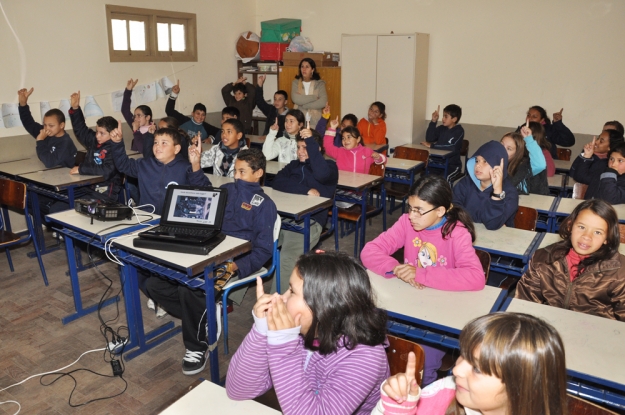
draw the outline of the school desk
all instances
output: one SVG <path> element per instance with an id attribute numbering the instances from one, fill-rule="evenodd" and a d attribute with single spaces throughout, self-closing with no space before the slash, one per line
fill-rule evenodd
<path id="1" fill-rule="evenodd" d="M 569 392 L 585 398 L 605 403 L 622 409 L 625 408 L 625 356 L 623 352 L 625 343 L 625 322 L 614 320 L 523 300 L 509 298 L 501 309 L 510 312 L 526 313 L 543 319 L 555 327 L 562 339 L 565 347 L 567 372 L 574 379 L 570 379 L 567 386 Z M 597 388 L 597 384 L 606 389 Z"/>
<path id="2" fill-rule="evenodd" d="M 80 241 L 97 248 L 102 249 L 104 244 L 108 239 L 126 234 L 158 222 L 159 216 L 147 214 L 138 218 L 143 222 L 148 222 L 149 225 L 140 224 L 136 215 L 129 220 L 111 221 L 97 221 L 72 209 L 46 216 L 51 222 L 62 227 L 57 232 L 64 234 L 69 270 L 69 274 L 76 312 L 62 318 L 62 323 L 66 324 L 97 310 L 98 304 L 83 308 L 78 275 L 81 265 L 78 261 L 74 245 L 75 241 Z M 118 301 L 120 297 L 116 296 L 104 301 L 102 307 Z"/>
<path id="3" fill-rule="evenodd" d="M 466 324 L 473 319 L 493 312 L 498 311 L 505 298 L 506 292 L 496 287 L 486 286 L 481 291 L 446 291 L 429 288 L 419 289 L 413 287 L 396 277 L 388 279 L 367 270 L 376 298 L 378 307 L 386 310 L 389 316 L 406 324 L 391 322 L 389 326 L 389 331 L 407 336 L 419 341 L 424 340 L 432 343 L 454 348 L 458 348 L 457 336 Z M 415 324 L 426 328 L 425 329 L 415 328 Z M 434 333 L 432 329 L 439 332 Z"/>
<path id="4" fill-rule="evenodd" d="M 527 195 L 519 195 L 519 206 L 529 207 L 537 210 L 538 214 L 537 230 L 551 231 L 555 217 L 552 209 L 554 208 L 557 198 L 553 196 L 533 194 Z"/>
<path id="5" fill-rule="evenodd" d="M 523 275 L 538 236 L 536 232 L 513 228 L 505 226 L 497 230 L 487 230 L 482 223 L 474 223 L 475 229 L 476 239 L 474 243 L 474 247 L 488 252 L 491 256 L 491 265 L 489 269 L 511 275 L 519 276 Z"/>
<path id="6" fill-rule="evenodd" d="M 385 167 L 385 181 L 406 184 L 410 186 L 414 181 L 415 174 L 424 168 L 426 163 L 422 161 L 411 160 L 394 158 L 395 157 L 388 157 Z"/>
<path id="7" fill-rule="evenodd" d="M 536 249 L 540 249 L 558 242 L 561 242 L 562 240 L 559 235 L 555 233 L 544 233 L 539 236 L 539 238 Z M 625 255 L 625 244 L 620 242 L 619 247 L 619 252 L 623 255 Z"/>
<path id="8" fill-rule="evenodd" d="M 118 249 L 118 256 L 125 266 L 121 267 L 121 271 L 128 324 L 131 339 L 126 348 L 130 351 L 124 355 L 126 360 L 130 360 L 177 334 L 181 329 L 170 322 L 146 334 L 144 330 L 140 292 L 137 282 L 137 267 L 194 289 L 203 289 L 206 294 L 206 303 L 211 381 L 218 384 L 220 380 L 219 373 L 216 312 L 213 273 L 215 266 L 248 252 L 252 249 L 251 243 L 242 239 L 226 236 L 225 240 L 205 256 L 133 247 L 133 241 L 137 236 L 129 234 L 114 241 L 113 246 Z"/>
<path id="9" fill-rule="evenodd" d="M 266 166 L 266 172 L 265 170 L 266 175 L 271 176 L 275 176 L 281 169 L 285 167 L 288 163 L 283 163 L 276 161 L 267 161 Z"/>
<path id="10" fill-rule="evenodd" d="M 280 412 L 252 400 L 236 401 L 229 398 L 224 387 L 204 380 L 198 380 L 188 387 L 184 394 L 159 414 L 162 415 L 184 415 L 205 413 L 208 407 L 211 413 L 219 414 L 238 415 L 247 415 L 251 414 L 260 415 L 269 415 L 280 414 Z"/>
<path id="11" fill-rule="evenodd" d="M 444 177 L 447 177 L 449 173 L 449 162 L 452 151 L 448 150 L 435 149 L 419 144 L 405 144 L 400 147 L 412 148 L 424 150 L 429 152 L 429 160 L 427 168 L 427 173 L 429 173 L 430 167 L 441 169 L 444 171 Z"/>
<path id="12" fill-rule="evenodd" d="M 570 159 L 572 160 L 561 160 L 557 159 L 553 160 L 555 166 L 556 172 L 557 173 L 562 173 L 568 175 L 568 174 L 573 163 L 575 159 L 575 158 Z"/>
<path id="13" fill-rule="evenodd" d="M 565 196 L 565 192 L 566 176 L 561 174 L 556 174 L 553 176 L 547 178 L 548 182 L 548 186 L 552 194 L 559 196 Z"/>
<path id="14" fill-rule="evenodd" d="M 389 144 L 378 144 L 373 143 L 369 144 L 366 144 L 365 147 L 367 147 L 371 149 L 376 152 L 381 153 L 387 150 L 389 146 L 387 145 Z"/>
<path id="15" fill-rule="evenodd" d="M 553 232 L 557 232 L 561 223 L 562 223 L 565 218 L 569 216 L 578 205 L 585 200 L 579 199 L 563 198 L 559 198 L 558 203 L 553 207 L 554 212 L 555 220 Z M 625 223 L 625 204 L 620 204 L 616 205 L 612 205 L 616 212 L 620 223 Z"/>
<path id="16" fill-rule="evenodd" d="M 0 175 L 4 175 L 14 179 L 17 175 L 45 170 L 48 170 L 43 163 L 37 158 L 29 158 L 31 159 L 26 159 L 15 161 L 0 163 Z"/>

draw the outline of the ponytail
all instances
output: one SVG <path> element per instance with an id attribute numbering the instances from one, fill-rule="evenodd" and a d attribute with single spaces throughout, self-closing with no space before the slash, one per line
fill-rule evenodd
<path id="1" fill-rule="evenodd" d="M 446 217 L 447 221 L 442 228 L 442 233 L 443 239 L 447 239 L 448 235 L 452 233 L 456 226 L 457 222 L 460 222 L 469 232 L 471 236 L 472 242 L 475 242 L 476 236 L 473 222 L 468 212 L 461 207 L 450 204 L 450 206 L 446 213 Z"/>

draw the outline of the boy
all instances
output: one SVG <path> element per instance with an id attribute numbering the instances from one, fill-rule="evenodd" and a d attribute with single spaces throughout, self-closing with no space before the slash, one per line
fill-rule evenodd
<path id="1" fill-rule="evenodd" d="M 32 116 L 27 102 L 29 97 L 33 93 L 34 89 L 26 90 L 25 88 L 18 91 L 19 108 L 18 108 L 21 121 L 24 127 L 36 140 L 36 152 L 39 159 L 48 169 L 59 165 L 65 167 L 70 168 L 74 167 L 77 149 L 73 141 L 64 129 L 65 125 L 65 116 L 62 111 L 55 109 L 51 109 L 45 113 L 43 121 L 44 125 L 35 122 Z"/>
<path id="2" fill-rule="evenodd" d="M 179 81 L 172 87 L 172 91 L 166 105 L 165 111 L 168 116 L 176 118 L 180 124 L 180 128 L 187 133 L 190 138 L 195 137 L 199 133 L 203 141 L 211 139 L 209 141 L 215 143 L 219 140 L 221 129 L 205 122 L 207 109 L 202 103 L 195 104 L 191 118 L 182 114 L 174 109 L 176 100 L 180 92 Z"/>
<path id="3" fill-rule="evenodd" d="M 213 174 L 220 176 L 234 177 L 235 162 L 239 151 L 247 149 L 246 142 L 243 131 L 243 124 L 237 119 L 226 119 L 222 124 L 222 131 L 221 142 L 215 145 L 209 150 L 202 153 L 201 160 L 201 168 L 213 167 Z"/>
<path id="4" fill-rule="evenodd" d="M 435 127 L 439 118 L 440 105 L 432 115 L 432 119 L 428 126 L 426 133 L 426 142 L 421 142 L 422 145 L 435 149 L 449 150 L 453 152 L 449 155 L 449 166 L 447 180 L 452 186 L 455 180 L 462 175 L 462 165 L 460 155 L 464 134 L 464 130 L 462 126 L 458 124 L 462 114 L 462 110 L 458 105 L 450 104 L 444 108 L 444 112 L 441 126 Z"/>
<path id="5" fill-rule="evenodd" d="M 306 129 L 301 131 L 297 139 L 297 160 L 292 161 L 278 172 L 272 183 L 272 187 L 276 190 L 287 193 L 333 198 L 338 181 L 338 169 L 335 161 L 324 159 L 323 140 L 316 131 Z M 289 289 L 289 279 L 297 259 L 303 252 L 304 239 L 302 234 L 283 230 L 280 234 L 280 243 L 282 247 L 280 257 L 280 283 L 282 294 Z M 328 211 L 324 210 L 312 216 L 310 231 L 310 248 L 313 249 L 318 242 L 328 217 Z M 272 287 L 272 292 L 276 290 L 275 278 Z"/>
<path id="6" fill-rule="evenodd" d="M 224 101 L 227 106 L 231 106 L 237 108 L 240 112 L 239 120 L 244 124 L 244 132 L 248 134 L 251 132 L 252 114 L 255 104 L 255 89 L 253 85 L 247 83 L 247 78 L 242 76 L 235 82 L 226 84 L 222 89 L 222 96 Z"/>
<path id="7" fill-rule="evenodd" d="M 263 86 L 266 76 L 264 75 L 258 75 L 258 84 L 256 88 L 256 105 L 263 113 L 266 117 L 265 128 L 263 134 L 266 136 L 269 132 L 270 127 L 274 124 L 277 117 L 278 121 L 278 136 L 282 136 L 284 129 L 285 117 L 289 109 L 287 106 L 288 95 L 286 91 L 282 90 L 276 91 L 273 98 L 273 106 L 267 103 L 264 98 Z"/>
<path id="8" fill-rule="evenodd" d="M 227 106 L 222 109 L 221 116 L 221 126 L 227 120 L 232 118 L 237 119 L 241 118 L 240 117 L 240 111 L 235 107 L 229 106 Z M 218 144 L 218 141 L 213 143 L 214 144 Z M 218 140 L 220 136 L 215 138 Z"/>
<path id="9" fill-rule="evenodd" d="M 342 119 L 339 128 L 336 129 L 336 133 L 334 141 L 334 146 L 339 148 L 343 147 L 342 141 L 341 130 L 349 126 L 356 127 L 358 123 L 358 119 L 355 115 L 350 113 L 345 115 Z M 322 111 L 321 117 L 316 126 L 315 129 L 321 136 L 324 136 L 327 129 L 327 125 L 331 114 L 330 109 L 330 105 L 326 104 Z"/>
<path id="10" fill-rule="evenodd" d="M 262 267 L 272 257 L 273 237 L 273 227 L 277 217 L 277 210 L 275 204 L 264 192 L 259 182 L 265 171 L 266 159 L 260 150 L 256 149 L 242 150 L 235 164 L 235 182 L 222 185 L 228 192 L 228 201 L 224 215 L 222 230 L 224 234 L 248 240 L 252 243 L 252 251 L 235 258 L 231 268 L 238 278 L 245 278 Z M 162 278 L 153 277 L 147 280 L 146 286 L 149 296 L 169 313 L 182 320 L 182 333 L 186 351 L 182 364 L 182 370 L 185 375 L 195 375 L 205 368 L 208 351 L 205 314 L 206 310 L 205 293 L 200 290 L 194 290 Z"/>

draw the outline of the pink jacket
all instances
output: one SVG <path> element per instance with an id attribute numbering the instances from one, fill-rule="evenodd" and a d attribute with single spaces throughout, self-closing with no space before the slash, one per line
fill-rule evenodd
<path id="1" fill-rule="evenodd" d="M 400 263 L 390 255 L 404 247 L 404 263 L 410 264 L 416 267 L 415 281 L 428 287 L 448 291 L 473 291 L 482 290 L 485 285 L 485 276 L 480 262 L 472 245 L 471 236 L 467 229 L 459 222 L 446 240 L 442 236 L 442 227 L 428 230 L 415 231 L 410 222 L 408 214 L 403 214 L 392 227 L 372 241 L 366 244 L 361 254 L 361 259 L 365 267 L 387 278 L 394 278 L 393 274 L 388 274 Z"/>
<path id="2" fill-rule="evenodd" d="M 359 173 L 368 174 L 370 167 L 374 162 L 377 164 L 383 164 L 386 162 L 386 158 L 382 153 L 380 160 L 376 162 L 371 155 L 375 152 L 371 149 L 362 145 L 358 145 L 356 148 L 349 150 L 342 147 L 336 147 L 334 144 L 334 138 L 336 134 L 336 130 L 330 129 L 326 131 L 324 138 L 324 147 L 327 155 L 335 159 L 339 170 L 349 171 Z"/>
<path id="3" fill-rule="evenodd" d="M 550 177 L 554 176 L 556 170 L 555 166 L 554 161 L 549 150 L 545 149 L 542 149 L 543 155 L 544 155 L 547 166 L 547 176 Z"/>

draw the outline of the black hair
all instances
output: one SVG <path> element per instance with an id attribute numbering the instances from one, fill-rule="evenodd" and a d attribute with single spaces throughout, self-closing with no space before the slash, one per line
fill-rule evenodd
<path id="1" fill-rule="evenodd" d="M 161 121 L 166 123 L 168 128 L 170 128 L 179 129 L 180 125 L 179 121 L 174 117 L 171 117 L 167 116 L 169 117 L 164 117 L 159 120 L 160 123 Z"/>
<path id="2" fill-rule="evenodd" d="M 223 108 L 221 114 L 224 115 L 230 115 L 230 116 L 238 119 L 239 117 L 240 119 L 240 112 L 238 108 L 230 106 L 227 106 Z"/>
<path id="3" fill-rule="evenodd" d="M 325 153 L 325 149 L 323 141 L 323 137 L 320 134 L 320 133 L 313 129 L 314 130 L 310 130 L 313 138 L 320 148 L 320 152 L 323 156 Z M 308 138 L 305 138 L 301 137 L 300 133 L 301 131 L 297 133 L 296 140 L 298 142 L 303 142 Z"/>
<path id="4" fill-rule="evenodd" d="M 602 245 L 600 249 L 590 255 L 579 263 L 578 268 L 580 273 L 589 266 L 604 260 L 612 258 L 618 251 L 620 243 L 620 236 L 618 216 L 613 207 L 606 201 L 599 199 L 591 199 L 580 203 L 564 221 L 561 225 L 559 230 L 559 234 L 563 241 L 556 250 L 565 255 L 569 252 L 572 247 L 571 236 L 573 224 L 582 210 L 589 210 L 603 219 L 607 224 L 606 243 Z"/>
<path id="5" fill-rule="evenodd" d="M 313 70 L 311 78 L 313 80 L 320 80 L 321 78 L 317 70 L 316 69 L 316 64 L 314 60 L 310 58 L 305 58 L 300 61 L 300 62 L 298 66 L 298 73 L 295 78 L 298 79 L 302 79 L 301 67 L 304 62 L 307 62 Z"/>
<path id="6" fill-rule="evenodd" d="M 343 134 L 348 133 L 353 137 L 357 139 L 359 138 L 361 139 L 360 144 L 364 144 L 362 142 L 362 137 L 357 127 L 353 126 L 349 126 L 347 127 L 346 127 L 340 131 L 341 136 L 342 138 Z"/>
<path id="7" fill-rule="evenodd" d="M 274 95 L 279 94 L 279 95 L 283 95 L 285 99 L 285 101 L 288 100 L 288 93 L 286 91 L 282 90 L 279 90 L 275 92 Z"/>
<path id="8" fill-rule="evenodd" d="M 266 170 L 266 158 L 264 154 L 260 149 L 256 148 L 250 148 L 252 149 L 241 150 L 237 156 L 237 160 L 245 161 L 254 172 L 258 171 L 259 169 Z"/>
<path id="9" fill-rule="evenodd" d="M 172 138 L 174 145 L 181 145 L 181 150 L 184 148 L 183 143 L 188 142 L 181 133 L 185 133 L 181 130 L 172 128 L 161 128 L 154 133 L 155 137 L 165 135 L 169 136 Z M 188 148 L 188 144 L 186 147 Z"/>
<path id="10" fill-rule="evenodd" d="M 244 125 L 243 124 L 239 119 L 234 118 L 230 118 L 226 120 L 225 120 L 223 124 L 229 124 L 234 128 L 237 133 L 244 133 L 245 129 Z"/>
<path id="11" fill-rule="evenodd" d="M 386 107 L 385 104 L 379 101 L 375 101 L 369 106 L 376 106 L 378 109 L 380 113 L 380 118 L 383 120 L 385 120 L 387 116 L 387 115 L 385 111 Z"/>
<path id="12" fill-rule="evenodd" d="M 457 119 L 456 123 L 460 121 L 462 115 L 462 111 L 461 107 L 455 104 L 451 104 L 446 106 L 443 110 L 444 113 L 448 113 L 449 114 L 451 118 L 457 118 Z"/>
<path id="13" fill-rule="evenodd" d="M 547 140 L 546 133 L 544 127 L 541 123 L 532 121 L 529 123 L 529 127 L 532 133 L 533 137 L 540 147 L 542 149 L 551 150 L 551 143 Z"/>
<path id="14" fill-rule="evenodd" d="M 47 117 L 56 117 L 58 123 L 65 123 L 66 121 L 64 113 L 61 110 L 57 109 L 50 109 L 44 114 L 44 118 Z"/>
<path id="15" fill-rule="evenodd" d="M 623 134 L 616 130 L 603 130 L 609 134 L 609 138 L 610 148 L 609 152 L 610 152 L 614 151 L 612 149 L 624 143 L 625 141 Z"/>
<path id="16" fill-rule="evenodd" d="M 140 110 L 146 117 L 149 116 L 151 121 L 153 120 L 153 116 L 152 111 L 150 107 L 146 105 L 138 105 L 135 110 Z"/>
<path id="17" fill-rule="evenodd" d="M 446 210 L 445 216 L 447 220 L 442 229 L 442 235 L 444 240 L 452 233 L 458 221 L 468 230 L 471 235 L 472 241 L 475 242 L 475 231 L 473 222 L 468 212 L 461 207 L 452 205 L 452 200 L 453 196 L 451 186 L 442 176 L 436 175 L 421 176 L 411 187 L 408 195 L 415 196 L 437 208 L 443 206 Z"/>
<path id="18" fill-rule="evenodd" d="M 193 109 L 193 112 L 196 112 L 198 110 L 203 111 L 205 114 L 207 111 L 206 106 L 204 104 L 200 103 L 196 103 Z"/>
<path id="19" fill-rule="evenodd" d="M 625 143 L 621 143 L 619 144 L 618 144 L 613 147 L 611 146 L 609 154 L 610 155 L 613 153 L 617 153 L 624 157 L 625 157 Z"/>
<path id="20" fill-rule="evenodd" d="M 305 116 L 301 110 L 297 109 L 290 109 L 285 116 L 292 116 L 297 120 L 298 124 L 302 124 L 302 128 L 306 125 L 306 121 Z"/>
<path id="21" fill-rule="evenodd" d="M 311 253 L 300 256 L 295 266 L 296 273 L 303 279 L 303 297 L 312 314 L 312 322 L 309 330 L 304 336 L 304 346 L 310 350 L 318 350 L 321 355 L 328 355 L 337 351 L 338 347 L 344 347 L 350 351 L 360 344 L 371 346 L 383 344 L 386 338 L 386 327 L 387 317 L 385 311 L 376 307 L 375 299 L 366 269 L 353 258 L 340 251 L 331 251 L 322 253 Z M 318 339 L 318 345 L 314 344 Z"/>
<path id="22" fill-rule="evenodd" d="M 621 133 L 621 135 L 624 135 L 625 133 L 625 129 L 623 125 L 623 124 L 618 121 L 614 120 L 615 121 L 609 121 L 604 124 L 604 126 L 603 130 L 606 130 L 605 126 L 610 126 L 614 127 L 615 130 Z"/>
<path id="23" fill-rule="evenodd" d="M 238 83 L 233 86 L 233 93 L 240 92 L 244 93 L 242 94 L 247 94 L 247 90 L 246 86 L 242 83 Z"/>
<path id="24" fill-rule="evenodd" d="M 107 132 L 111 133 L 110 132 L 118 127 L 118 122 L 114 117 L 108 116 L 104 116 L 97 120 L 96 125 L 99 127 L 105 128 Z"/>
<path id="25" fill-rule="evenodd" d="M 356 127 L 358 123 L 358 119 L 355 115 L 350 113 L 351 114 L 346 114 L 342 119 L 341 121 L 342 123 L 347 120 L 351 122 L 354 127 Z"/>
<path id="26" fill-rule="evenodd" d="M 540 113 L 540 117 L 544 120 L 545 125 L 550 125 L 551 123 L 551 121 L 547 114 L 546 110 L 540 106 L 533 106 L 528 109 L 529 110 L 535 110 L 539 112 Z"/>

